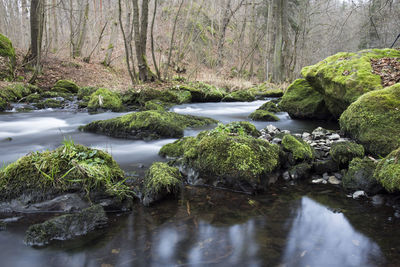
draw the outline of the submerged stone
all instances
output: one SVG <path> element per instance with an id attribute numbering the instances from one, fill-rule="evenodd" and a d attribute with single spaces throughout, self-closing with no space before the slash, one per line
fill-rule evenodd
<path id="1" fill-rule="evenodd" d="M 340 123 L 341 129 L 364 146 L 367 152 L 380 156 L 385 156 L 400 146 L 400 83 L 387 88 L 367 93 L 361 97 L 355 102 L 344 112 L 340 118 Z"/>
<path id="2" fill-rule="evenodd" d="M 101 205 L 96 205 L 89 208 L 85 209 L 78 213 L 62 215 L 51 219 L 43 223 L 30 226 L 27 231 L 25 237 L 25 244 L 32 246 L 43 246 L 48 244 L 53 240 L 69 240 L 86 234 L 96 229 L 104 227 L 107 223 L 108 219 Z"/>
<path id="3" fill-rule="evenodd" d="M 154 162 L 151 166 L 147 172 L 145 177 L 143 181 L 143 187 L 141 191 L 141 196 L 140 198 L 142 203 L 147 206 L 169 195 L 175 195 L 179 193 L 182 182 L 182 177 L 180 173 L 178 168 L 174 167 L 170 167 L 167 163 L 159 162 Z"/>
<path id="4" fill-rule="evenodd" d="M 184 129 L 188 127 L 198 127 L 217 123 L 217 121 L 206 117 L 199 117 L 187 115 L 183 115 L 171 112 L 150 110 L 150 111 L 135 112 L 119 117 L 107 120 L 95 121 L 84 126 L 80 129 L 90 132 L 99 133 L 115 137 L 134 139 L 148 139 L 171 138 L 178 138 L 183 136 Z"/>

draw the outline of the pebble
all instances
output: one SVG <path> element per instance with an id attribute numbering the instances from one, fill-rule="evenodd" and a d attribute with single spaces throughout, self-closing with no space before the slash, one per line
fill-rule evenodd
<path id="1" fill-rule="evenodd" d="M 282 175 L 285 181 L 286 179 L 286 181 L 289 180 L 290 180 L 290 175 L 288 171 L 285 171 Z"/>
<path id="2" fill-rule="evenodd" d="M 340 139 L 340 135 L 338 134 L 333 134 L 327 137 L 329 138 L 327 139 L 332 140 L 339 140 Z"/>
<path id="3" fill-rule="evenodd" d="M 327 184 L 327 181 L 321 178 L 317 179 L 312 180 L 312 183 L 317 184 Z"/>
<path id="4" fill-rule="evenodd" d="M 281 132 L 284 134 L 289 134 L 292 133 L 288 130 L 282 130 Z"/>
<path id="5" fill-rule="evenodd" d="M 328 173 L 324 173 L 322 177 L 323 179 L 327 181 L 329 178 L 329 177 Z"/>
<path id="6" fill-rule="evenodd" d="M 366 195 L 364 191 L 361 190 L 359 191 L 354 192 L 352 196 L 354 198 L 352 199 L 357 199 L 361 197 L 365 197 Z"/>
<path id="7" fill-rule="evenodd" d="M 341 181 L 339 180 L 334 176 L 330 176 L 328 180 L 329 183 L 334 185 L 338 185 L 341 184 Z"/>
<path id="8" fill-rule="evenodd" d="M 273 144 L 280 144 L 282 141 L 282 139 L 278 138 L 274 138 L 272 141 Z"/>
<path id="9" fill-rule="evenodd" d="M 337 179 L 342 180 L 343 176 L 342 174 L 338 173 L 334 173 L 334 175 Z"/>

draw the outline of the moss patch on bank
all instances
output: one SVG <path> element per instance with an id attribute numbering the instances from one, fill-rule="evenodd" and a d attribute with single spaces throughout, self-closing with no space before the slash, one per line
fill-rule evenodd
<path id="1" fill-rule="evenodd" d="M 177 114 L 177 113 L 162 111 L 151 110 L 132 113 L 119 117 L 107 120 L 95 121 L 84 126 L 80 129 L 90 132 L 99 133 L 115 137 L 134 139 L 148 139 L 171 138 L 179 138 L 183 136 L 184 129 L 188 127 L 198 127 L 217 123 L 217 121 L 210 118 Z"/>

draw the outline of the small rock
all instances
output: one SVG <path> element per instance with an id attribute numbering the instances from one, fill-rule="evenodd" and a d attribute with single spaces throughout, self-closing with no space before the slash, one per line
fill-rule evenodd
<path id="1" fill-rule="evenodd" d="M 282 130 L 281 132 L 284 134 L 289 134 L 292 133 L 288 130 Z"/>
<path id="2" fill-rule="evenodd" d="M 310 133 L 306 132 L 305 131 L 302 135 L 302 138 L 305 139 L 309 139 L 311 135 Z"/>
<path id="3" fill-rule="evenodd" d="M 385 198 L 381 195 L 376 195 L 372 197 L 372 204 L 375 206 L 380 206 L 384 204 L 385 200 Z"/>
<path id="4" fill-rule="evenodd" d="M 265 128 L 266 132 L 267 133 L 273 135 L 275 135 L 281 131 L 276 127 L 272 125 L 269 125 Z"/>
<path id="5" fill-rule="evenodd" d="M 325 137 L 328 131 L 327 130 L 322 128 L 323 127 L 319 127 L 315 129 L 312 133 L 313 139 L 321 139 Z"/>
<path id="6" fill-rule="evenodd" d="M 271 135 L 266 133 L 266 135 L 265 133 L 262 137 L 267 140 L 269 141 L 273 138 L 272 137 Z"/>
<path id="7" fill-rule="evenodd" d="M 399 218 L 400 218 L 400 211 L 397 211 L 394 213 L 394 217 Z"/>
<path id="8" fill-rule="evenodd" d="M 330 141 L 331 140 L 339 140 L 340 139 L 340 135 L 335 133 L 336 134 L 333 134 L 328 137 Z"/>
<path id="9" fill-rule="evenodd" d="M 316 145 L 318 144 L 314 142 L 310 144 L 312 147 L 318 146 Z"/>
<path id="10" fill-rule="evenodd" d="M 334 175 L 337 179 L 342 180 L 343 176 L 342 174 L 338 173 L 334 173 Z"/>
<path id="11" fill-rule="evenodd" d="M 328 173 L 324 173 L 322 178 L 327 181 L 329 178 L 329 177 Z"/>
<path id="12" fill-rule="evenodd" d="M 300 134 L 294 134 L 292 135 L 300 138 L 303 136 Z"/>
<path id="13" fill-rule="evenodd" d="M 290 181 L 290 175 L 288 171 L 285 171 L 282 175 L 284 180 L 288 181 L 289 179 Z"/>
<path id="14" fill-rule="evenodd" d="M 274 144 L 281 144 L 282 140 L 283 139 L 278 138 L 274 138 L 271 142 Z"/>
<path id="15" fill-rule="evenodd" d="M 315 184 L 327 184 L 327 181 L 321 178 L 317 179 L 312 180 L 312 183 Z"/>
<path id="16" fill-rule="evenodd" d="M 328 179 L 328 181 L 330 184 L 337 185 L 341 184 L 341 181 L 339 180 L 334 176 L 330 176 Z"/>
<path id="17" fill-rule="evenodd" d="M 359 191 L 354 192 L 352 196 L 354 198 L 352 199 L 357 199 L 361 197 L 365 197 L 366 195 L 364 191 L 361 190 Z"/>

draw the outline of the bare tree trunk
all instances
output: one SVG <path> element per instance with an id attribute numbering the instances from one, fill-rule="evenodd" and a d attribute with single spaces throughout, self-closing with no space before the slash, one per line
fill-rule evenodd
<path id="1" fill-rule="evenodd" d="M 89 8 L 89 4 L 88 0 L 85 1 L 85 9 L 80 11 L 80 15 L 78 27 L 76 31 L 76 36 L 75 40 L 73 44 L 73 57 L 79 57 L 82 55 L 82 51 L 83 45 L 86 39 L 87 27 Z"/>
<path id="2" fill-rule="evenodd" d="M 30 83 L 34 83 L 38 75 L 41 71 L 41 62 L 42 42 L 44 22 L 44 5 L 43 0 L 31 0 L 30 20 L 31 30 L 31 53 L 29 59 L 35 63 L 35 70 L 29 82 Z"/>
<path id="3" fill-rule="evenodd" d="M 158 4 L 158 0 L 155 0 L 153 15 L 151 27 L 151 49 L 152 57 L 154 68 L 156 72 L 157 78 L 160 79 L 161 79 L 161 74 L 159 70 L 157 62 L 155 57 L 154 44 L 154 27 L 156 15 Z"/>
<path id="4" fill-rule="evenodd" d="M 107 49 L 104 61 L 101 63 L 106 66 L 110 66 L 111 62 L 112 55 L 114 50 L 116 41 L 117 41 L 118 29 L 118 24 L 117 20 L 114 20 L 115 19 L 115 15 L 113 18 L 113 21 L 111 27 L 111 33 L 108 47 L 107 48 Z"/>
<path id="5" fill-rule="evenodd" d="M 58 30 L 58 24 L 57 7 L 57 0 L 52 0 L 52 10 L 53 28 L 54 39 L 53 46 L 53 50 L 56 51 L 58 50 L 59 43 Z"/>
<path id="6" fill-rule="evenodd" d="M 183 6 L 184 0 L 181 0 L 179 7 L 174 20 L 173 28 L 171 37 L 170 42 L 168 57 L 167 63 L 165 67 L 164 76 L 167 76 L 168 74 L 168 70 L 170 66 L 171 62 L 170 63 L 171 59 L 173 46 L 174 39 L 177 23 L 182 6 Z"/>

